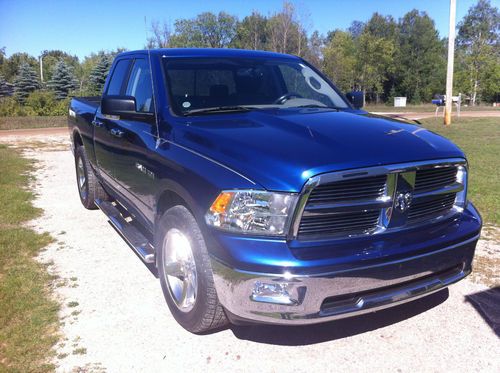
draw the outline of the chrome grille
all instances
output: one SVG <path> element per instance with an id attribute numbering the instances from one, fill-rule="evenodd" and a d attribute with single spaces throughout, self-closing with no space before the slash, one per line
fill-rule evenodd
<path id="1" fill-rule="evenodd" d="M 348 201 L 361 199 L 376 198 L 381 197 L 384 191 L 386 179 L 386 175 L 382 175 L 378 176 L 352 180 L 340 181 L 338 182 L 321 185 L 312 190 L 308 200 L 309 203 L 331 203 L 343 201 Z"/>
<path id="2" fill-rule="evenodd" d="M 408 223 L 412 224 L 416 222 L 426 220 L 446 213 L 451 210 L 454 204 L 455 198 L 455 193 L 451 193 L 420 200 L 418 200 L 412 205 L 408 211 Z"/>
<path id="3" fill-rule="evenodd" d="M 337 234 L 341 233 L 346 234 L 363 233 L 367 233 L 376 228 L 379 218 L 379 211 L 360 212 L 335 214 L 324 216 L 320 215 L 304 216 L 301 221 L 299 229 L 299 236 L 303 237 L 307 236 L 311 237 L 316 235 L 333 234 Z"/>
<path id="4" fill-rule="evenodd" d="M 321 175 L 310 179 L 303 191 L 298 211 L 291 230 L 291 238 L 302 240 L 310 240 L 380 233 L 389 230 L 402 228 L 448 216 L 457 211 L 454 207 L 457 194 L 465 188 L 457 179 L 458 166 L 465 165 L 464 160 L 458 160 L 425 162 L 403 165 L 385 166 Z"/>
<path id="5" fill-rule="evenodd" d="M 444 187 L 452 184 L 456 181 L 457 167 L 455 166 L 449 166 L 443 167 L 419 170 L 417 171 L 416 176 L 415 186 L 414 190 L 416 193 L 435 189 Z"/>

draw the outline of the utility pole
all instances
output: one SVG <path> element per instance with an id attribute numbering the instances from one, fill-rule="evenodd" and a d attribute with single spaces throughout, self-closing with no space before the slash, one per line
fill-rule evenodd
<path id="1" fill-rule="evenodd" d="M 43 54 L 39 56 L 40 72 L 40 77 L 42 84 L 44 80 L 43 75 Z"/>
<path id="2" fill-rule="evenodd" d="M 456 4 L 456 0 L 450 0 L 450 9 L 449 26 L 448 49 L 447 73 L 446 86 L 446 101 L 445 106 L 444 125 L 451 125 L 451 118 L 452 102 L 453 80 L 454 58 L 455 34 L 455 26 Z"/>

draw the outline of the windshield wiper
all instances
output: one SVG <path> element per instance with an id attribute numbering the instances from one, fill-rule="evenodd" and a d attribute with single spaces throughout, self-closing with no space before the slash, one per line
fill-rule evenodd
<path id="1" fill-rule="evenodd" d="M 243 106 L 218 106 L 220 107 L 215 107 L 196 109 L 191 110 L 183 113 L 184 116 L 188 116 L 192 115 L 203 114 L 222 113 L 227 112 L 247 112 L 252 110 L 256 110 L 257 109 L 253 107 Z"/>
<path id="2" fill-rule="evenodd" d="M 316 104 L 307 104 L 303 105 L 294 106 L 291 108 L 313 108 L 328 109 L 333 110 L 340 111 L 340 108 L 337 107 L 327 106 Z"/>

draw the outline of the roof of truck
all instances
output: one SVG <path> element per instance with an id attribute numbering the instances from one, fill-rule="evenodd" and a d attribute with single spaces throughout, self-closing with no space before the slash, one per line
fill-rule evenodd
<path id="1" fill-rule="evenodd" d="M 225 48 L 165 48 L 161 49 L 151 49 L 151 53 L 160 54 L 167 56 L 184 57 L 239 57 L 256 58 L 261 57 L 270 58 L 289 58 L 298 59 L 299 57 L 291 55 L 272 52 L 256 50 L 233 49 Z M 129 51 L 121 53 L 120 55 L 135 54 L 142 52 L 147 53 L 147 50 L 138 50 L 134 51 Z"/>

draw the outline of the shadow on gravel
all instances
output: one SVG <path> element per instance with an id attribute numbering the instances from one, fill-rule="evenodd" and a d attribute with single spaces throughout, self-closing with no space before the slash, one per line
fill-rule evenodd
<path id="1" fill-rule="evenodd" d="M 499 338 L 500 336 L 500 287 L 496 287 L 491 289 L 466 296 L 466 301 L 472 304 L 476 310 L 483 318 L 492 329 Z"/>
<path id="2" fill-rule="evenodd" d="M 237 338 L 266 344 L 283 345 L 289 346 L 310 345 L 344 338 L 374 330 L 405 320 L 431 309 L 446 301 L 449 295 L 448 288 L 441 291 L 405 304 L 368 314 L 324 323 L 306 326 L 290 326 L 258 325 L 238 326 L 234 325 L 230 327 L 233 333 Z"/>

